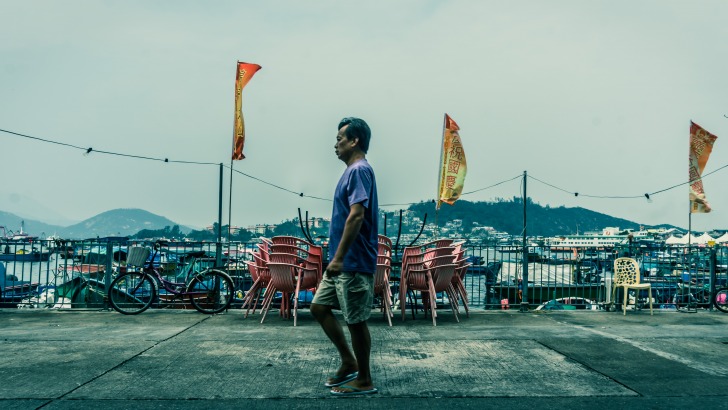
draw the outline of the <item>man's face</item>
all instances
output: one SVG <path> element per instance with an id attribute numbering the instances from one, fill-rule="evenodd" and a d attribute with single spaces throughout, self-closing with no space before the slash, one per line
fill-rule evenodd
<path id="1" fill-rule="evenodd" d="M 345 132 L 349 125 L 347 124 L 340 129 L 337 134 L 335 148 L 335 152 L 338 158 L 346 163 L 353 153 L 356 145 L 356 139 L 353 141 L 348 139 Z"/>

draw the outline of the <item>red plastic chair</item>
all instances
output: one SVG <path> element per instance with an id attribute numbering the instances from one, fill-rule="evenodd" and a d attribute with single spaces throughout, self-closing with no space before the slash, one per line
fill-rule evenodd
<path id="1" fill-rule="evenodd" d="M 430 309 L 434 326 L 436 326 L 436 308 L 435 297 L 438 292 L 445 292 L 448 296 L 449 302 L 455 318 L 459 322 L 457 307 L 456 297 L 453 291 L 452 280 L 457 265 L 453 263 L 456 255 L 443 255 L 431 259 L 429 268 L 425 263 L 415 264 L 409 270 L 407 276 L 407 288 L 411 290 L 421 291 L 425 307 Z"/>
<path id="2" fill-rule="evenodd" d="M 253 261 L 246 261 L 252 278 L 254 282 L 243 300 L 242 309 L 248 306 L 244 317 L 248 317 L 252 307 L 252 312 L 254 315 L 262 292 L 264 301 L 269 291 L 274 293 L 274 289 L 270 288 L 270 271 L 267 266 L 267 254 L 260 252 L 253 252 Z"/>
<path id="3" fill-rule="evenodd" d="M 378 246 L 378 255 L 390 256 L 391 258 L 391 248 L 389 247 L 385 244 L 379 243 Z"/>
<path id="4" fill-rule="evenodd" d="M 453 239 L 445 238 L 441 238 L 426 243 L 422 245 L 421 246 L 421 247 L 426 249 L 437 248 L 447 247 L 452 245 L 454 241 Z"/>
<path id="5" fill-rule="evenodd" d="M 293 295 L 293 307 L 292 311 L 294 320 L 294 326 L 297 325 L 298 296 L 300 291 L 304 289 L 316 288 L 318 285 L 318 276 L 316 268 L 308 268 L 300 266 L 294 262 L 295 255 L 271 253 L 271 260 L 268 264 L 271 274 L 271 279 L 270 284 L 278 291 L 282 292 L 283 296 L 281 303 L 281 312 L 284 317 L 290 317 L 291 311 L 290 303 L 289 299 L 291 294 Z M 270 295 L 265 306 L 261 324 L 264 320 L 274 297 Z"/>
<path id="6" fill-rule="evenodd" d="M 391 318 L 393 317 L 392 308 L 392 296 L 389 278 L 391 270 L 391 259 L 385 256 L 378 256 L 378 261 L 374 281 L 374 295 L 380 295 L 382 300 L 382 310 L 387 319 L 389 326 L 392 326 Z"/>
<path id="7" fill-rule="evenodd" d="M 289 245 L 301 247 L 306 248 L 311 244 L 307 241 L 303 239 L 297 237 L 291 236 L 275 236 L 271 238 L 272 245 Z"/>
<path id="8" fill-rule="evenodd" d="M 453 293 L 456 297 L 455 302 L 457 307 L 458 299 L 461 299 L 466 312 L 466 316 L 469 317 L 469 300 L 464 283 L 466 273 L 468 269 L 472 264 L 467 262 L 467 260 L 464 256 L 464 250 L 461 250 L 457 255 L 454 263 L 457 265 L 452 280 Z"/>
<path id="9" fill-rule="evenodd" d="M 274 244 L 270 246 L 273 253 L 283 253 L 295 255 L 297 259 L 295 263 L 311 269 L 315 269 L 320 281 L 322 276 L 323 262 L 323 249 L 319 246 L 309 244 L 307 249 L 295 245 L 283 244 Z"/>
<path id="10" fill-rule="evenodd" d="M 419 247 L 406 247 L 403 251 L 401 263 L 399 289 L 399 304 L 403 321 L 405 320 L 406 310 L 407 280 L 408 271 L 416 264 L 422 264 L 424 261 L 424 254 Z"/>
<path id="11" fill-rule="evenodd" d="M 431 260 L 437 257 L 444 256 L 450 256 L 448 255 L 456 256 L 452 247 L 446 245 L 442 247 L 438 247 L 426 248 L 424 255 L 424 260 L 429 267 Z"/>
<path id="12" fill-rule="evenodd" d="M 309 257 L 306 262 L 317 266 L 319 278 L 319 282 L 321 281 L 323 272 L 323 247 L 316 245 L 309 245 L 308 251 L 309 253 Z"/>

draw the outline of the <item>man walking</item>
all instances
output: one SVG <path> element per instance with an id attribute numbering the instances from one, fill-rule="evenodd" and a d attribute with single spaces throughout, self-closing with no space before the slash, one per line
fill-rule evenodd
<path id="1" fill-rule="evenodd" d="M 371 313 L 373 301 L 373 282 L 376 269 L 378 242 L 378 200 L 374 171 L 366 159 L 371 133 L 366 121 L 358 118 L 343 118 L 339 124 L 335 147 L 336 156 L 348 166 L 336 186 L 330 229 L 329 249 L 330 261 L 312 303 L 310 310 L 338 351 L 341 359 L 341 365 L 335 374 L 326 381 L 325 387 L 332 387 L 331 394 L 341 396 L 371 394 L 378 392 L 373 384 L 370 371 L 370 359 L 371 341 L 367 321 Z M 331 310 L 340 308 L 350 333 L 353 351 L 349 348 L 341 325 Z"/>

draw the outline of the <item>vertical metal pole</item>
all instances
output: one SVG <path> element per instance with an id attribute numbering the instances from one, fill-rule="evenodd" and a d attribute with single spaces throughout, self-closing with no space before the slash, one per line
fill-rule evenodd
<path id="1" fill-rule="evenodd" d="M 528 312 L 529 307 L 528 296 L 528 261 L 527 226 L 527 171 L 524 171 L 523 176 L 523 229 L 522 236 L 523 258 L 522 262 L 523 266 L 522 273 L 522 298 L 520 310 L 522 312 Z"/>
<path id="2" fill-rule="evenodd" d="M 690 209 L 689 213 L 689 217 L 688 234 L 688 250 L 690 251 L 691 246 L 692 228 L 691 229 L 692 221 L 692 212 Z"/>
<path id="3" fill-rule="evenodd" d="M 103 308 L 105 310 L 110 310 L 109 308 L 108 291 L 110 287 L 111 277 L 112 273 L 113 259 L 113 245 L 111 241 L 106 241 L 106 255 L 105 266 L 104 285 Z M 89 271 L 89 280 L 91 274 Z"/>
<path id="4" fill-rule="evenodd" d="M 222 235 L 222 221 L 223 199 L 223 163 L 219 163 L 219 195 L 218 218 L 217 240 L 216 245 L 216 266 L 219 267 L 222 265 L 222 245 L 221 241 Z"/>
<path id="5" fill-rule="evenodd" d="M 710 249 L 710 277 L 709 282 L 710 294 L 710 298 L 709 309 L 712 311 L 714 307 L 713 301 L 715 300 L 716 276 L 717 254 L 716 245 L 713 245 Z"/>

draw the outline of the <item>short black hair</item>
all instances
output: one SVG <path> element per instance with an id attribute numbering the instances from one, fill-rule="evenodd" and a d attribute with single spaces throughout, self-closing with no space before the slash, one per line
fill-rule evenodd
<path id="1" fill-rule="evenodd" d="M 348 140 L 358 139 L 358 146 L 365 154 L 367 153 L 371 137 L 371 131 L 367 123 L 363 119 L 352 117 L 346 117 L 341 120 L 338 126 L 337 131 L 348 124 L 345 135 Z"/>

